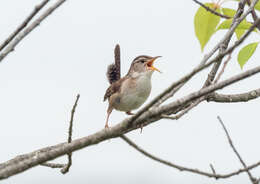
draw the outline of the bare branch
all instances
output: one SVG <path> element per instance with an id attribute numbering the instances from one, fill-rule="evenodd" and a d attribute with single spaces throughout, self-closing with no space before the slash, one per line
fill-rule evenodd
<path id="1" fill-rule="evenodd" d="M 239 169 L 238 171 L 232 172 L 228 174 L 217 174 L 216 175 L 215 170 L 211 163 L 210 166 L 213 172 L 213 174 L 208 172 L 202 171 L 198 169 L 190 168 L 181 166 L 168 161 L 167 161 L 155 156 L 141 148 L 128 138 L 126 136 L 122 135 L 121 138 L 125 141 L 131 146 L 138 151 L 147 157 L 158 162 L 176 169 L 180 171 L 185 171 L 205 176 L 212 178 L 218 179 L 222 179 L 231 177 L 235 175 L 237 175 L 243 172 L 247 172 L 248 170 L 253 169 L 251 165 L 247 168 L 243 169 Z M 258 162 L 257 165 L 260 165 L 260 162 Z"/>
<path id="2" fill-rule="evenodd" d="M 46 163 L 42 163 L 41 166 L 43 166 L 53 168 L 62 168 L 66 167 L 67 164 L 51 163 L 45 162 Z"/>
<path id="3" fill-rule="evenodd" d="M 14 49 L 19 42 L 25 37 L 33 30 L 38 26 L 39 26 L 42 21 L 46 18 L 61 5 L 67 0 L 58 0 L 54 5 L 49 8 L 37 19 L 33 22 L 32 22 L 30 26 L 28 26 L 25 30 L 18 34 L 16 38 L 3 50 L 0 56 L 0 63 L 10 52 L 14 51 Z"/>
<path id="4" fill-rule="evenodd" d="M 222 69 L 221 70 L 214 81 L 214 83 L 217 83 L 218 82 L 220 78 L 223 74 L 227 65 L 231 58 L 231 54 L 232 54 L 231 52 L 228 56 L 228 57 L 224 63 Z"/>
<path id="5" fill-rule="evenodd" d="M 255 22 L 258 18 L 258 17 L 254 9 L 253 9 L 251 13 L 253 19 Z M 250 7 L 251 1 L 250 0 L 247 0 L 247 3 Z M 257 26 L 258 30 L 260 30 L 260 25 Z"/>
<path id="6" fill-rule="evenodd" d="M 216 172 L 214 168 L 213 164 L 210 164 L 210 168 L 211 168 L 213 174 L 216 175 Z"/>
<path id="7" fill-rule="evenodd" d="M 184 115 L 188 113 L 191 109 L 195 107 L 201 102 L 205 100 L 205 97 L 204 96 L 200 98 L 190 104 L 189 105 L 189 106 L 184 109 L 176 115 L 174 116 L 170 116 L 164 115 L 160 116 L 165 119 L 178 120 L 180 118 Z"/>
<path id="8" fill-rule="evenodd" d="M 65 164 L 52 163 L 46 162 L 39 165 L 44 166 L 52 168 L 62 168 L 61 171 L 61 173 L 65 174 L 70 171 L 69 170 L 72 164 L 72 154 L 71 152 L 67 154 L 68 156 L 68 162 L 69 163 Z M 80 97 L 80 94 L 78 94 L 76 98 L 76 100 L 71 111 L 71 116 L 69 124 L 68 139 L 68 143 L 71 143 L 72 139 L 72 133 L 73 123 L 74 115 L 77 105 L 78 101 Z"/>
<path id="9" fill-rule="evenodd" d="M 2 49 L 4 48 L 11 42 L 20 31 L 23 31 L 21 30 L 27 26 L 27 25 L 38 12 L 49 2 L 49 0 L 46 0 L 42 1 L 39 5 L 35 6 L 35 8 L 34 9 L 27 18 L 23 21 L 21 25 L 19 25 L 15 31 L 0 45 L 0 51 L 4 50 Z"/>
<path id="10" fill-rule="evenodd" d="M 241 16 L 244 10 L 245 4 L 246 4 L 246 0 L 241 0 L 238 7 L 235 15 L 233 19 L 229 30 L 230 34 L 227 35 L 225 39 L 221 42 L 222 44 L 220 45 L 219 54 L 224 53 L 227 48 L 232 36 L 233 35 L 235 30 L 234 27 L 237 27 L 236 22 L 240 20 L 239 19 Z M 213 67 L 209 74 L 208 75 L 207 79 L 204 84 L 203 87 L 208 86 L 212 83 L 221 64 L 223 57 L 219 59 L 219 62 L 216 62 Z"/>
<path id="11" fill-rule="evenodd" d="M 228 131 L 225 126 L 221 118 L 219 117 L 221 116 L 217 116 L 217 118 L 221 124 L 223 129 L 224 129 L 226 135 L 229 143 L 233 151 L 238 158 L 241 163 L 245 169 L 246 167 L 247 169 L 247 166 L 240 155 L 235 147 L 231 138 L 228 132 Z M 247 173 L 252 183 L 255 184 L 256 179 L 253 177 L 249 170 L 248 169 Z"/>
<path id="12" fill-rule="evenodd" d="M 68 138 L 68 143 L 71 143 L 72 139 L 72 131 L 73 125 L 74 115 L 77 105 L 78 101 L 80 97 L 80 94 L 78 94 L 76 98 L 76 100 L 71 111 L 71 117 L 69 125 Z M 69 173 L 69 170 L 72 164 L 72 152 L 71 152 L 67 154 L 68 156 L 68 162 L 64 168 L 63 166 L 63 170 L 62 168 L 61 173 L 66 174 L 68 171 Z"/>
<path id="13" fill-rule="evenodd" d="M 226 15 L 224 15 L 215 11 L 215 10 L 208 7 L 202 3 L 196 0 L 193 0 L 194 2 L 198 4 L 206 10 L 212 13 L 213 14 L 218 16 L 222 18 L 228 19 L 233 18 Z"/>
<path id="14" fill-rule="evenodd" d="M 223 103 L 230 103 L 243 102 L 247 102 L 249 101 L 257 98 L 260 97 L 260 87 L 259 89 L 253 90 L 245 93 L 237 94 L 225 94 L 213 93 L 208 96 L 207 101 L 211 101 Z"/>

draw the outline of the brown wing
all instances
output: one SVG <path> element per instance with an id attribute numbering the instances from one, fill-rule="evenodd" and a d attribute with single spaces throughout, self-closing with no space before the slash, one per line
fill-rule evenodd
<path id="1" fill-rule="evenodd" d="M 104 96 L 104 101 L 110 97 L 112 95 L 117 92 L 120 92 L 120 89 L 123 81 L 127 79 L 127 77 L 124 77 L 115 82 L 110 85 L 110 86 L 106 91 L 106 92 Z"/>
<path id="2" fill-rule="evenodd" d="M 114 50 L 114 54 L 115 62 L 112 64 L 108 66 L 107 73 L 107 77 L 110 84 L 111 84 L 117 81 L 121 78 L 120 63 L 121 62 L 120 59 L 120 46 L 117 44 Z"/>

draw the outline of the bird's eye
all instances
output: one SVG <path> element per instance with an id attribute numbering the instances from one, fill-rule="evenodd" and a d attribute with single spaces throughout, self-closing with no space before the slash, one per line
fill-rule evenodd
<path id="1" fill-rule="evenodd" d="M 144 63 L 145 63 L 145 60 L 142 60 L 139 62 Z"/>

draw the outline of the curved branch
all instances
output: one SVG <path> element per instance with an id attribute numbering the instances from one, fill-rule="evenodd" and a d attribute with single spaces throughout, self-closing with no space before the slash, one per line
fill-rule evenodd
<path id="1" fill-rule="evenodd" d="M 193 0 L 194 2 L 198 4 L 202 7 L 207 11 L 211 12 L 213 14 L 222 18 L 228 19 L 232 18 L 232 17 L 225 15 L 222 14 L 217 12 L 213 9 L 210 8 L 206 6 L 202 3 L 196 0 Z"/>
<path id="2" fill-rule="evenodd" d="M 215 171 L 215 169 L 213 173 L 211 173 L 192 168 L 184 167 L 173 163 L 162 159 L 151 154 L 143 149 L 137 145 L 132 141 L 128 138 L 126 136 L 122 135 L 121 138 L 125 141 L 131 146 L 138 151 L 149 158 L 158 162 L 176 169 L 180 171 L 185 171 L 205 176 L 212 178 L 219 179 L 223 179 L 231 177 L 235 175 L 237 175 L 244 172 L 247 172 L 252 169 L 260 165 L 260 161 L 250 166 L 243 169 L 240 169 L 236 171 L 226 174 L 216 174 Z"/>
<path id="3" fill-rule="evenodd" d="M 259 97 L 260 97 L 260 87 L 259 89 L 253 90 L 245 93 L 237 94 L 225 94 L 213 93 L 208 96 L 207 100 L 208 102 L 212 101 L 222 103 L 232 103 L 243 102 L 247 102 L 251 100 L 253 100 Z"/>

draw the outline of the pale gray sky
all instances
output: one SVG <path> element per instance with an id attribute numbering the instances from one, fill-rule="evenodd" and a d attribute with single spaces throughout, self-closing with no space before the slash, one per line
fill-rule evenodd
<path id="1" fill-rule="evenodd" d="M 164 1 L 146 0 L 141 1 L 98 0 L 94 1 L 67 1 L 24 40 L 19 45 L 0 65 L 0 125 L 0 143 L 1 147 L 0 163 L 10 159 L 19 154 L 30 152 L 39 148 L 56 144 L 66 140 L 71 108 L 78 92 L 81 96 L 75 116 L 73 138 L 77 138 L 88 135 L 104 128 L 107 104 L 103 102 L 103 96 L 108 85 L 105 75 L 107 65 L 113 61 L 113 50 L 116 43 L 121 45 L 122 73 L 125 74 L 133 58 L 142 54 L 154 56 L 159 55 L 164 56 L 155 64 L 163 73 L 154 73 L 152 93 L 148 101 L 161 92 L 170 84 L 181 77 L 199 63 L 204 54 L 213 47 L 215 42 L 220 39 L 224 32 L 219 32 L 206 47 L 205 52 L 201 53 L 199 43 L 195 37 L 193 26 L 193 18 L 198 7 L 192 0 L 186 1 L 162 0 Z M 220 115 L 228 128 L 235 144 L 246 162 L 250 164 L 260 160 L 259 156 L 260 150 L 258 146 L 259 134 L 259 108 L 260 98 L 248 103 L 230 104 L 203 103 L 178 121 L 163 120 L 145 128 L 140 135 L 139 130 L 127 134 L 139 145 L 151 153 L 180 165 L 210 171 L 209 163 L 213 163 L 217 172 L 225 173 L 242 167 L 229 146 L 224 133 L 216 117 Z M 228 180 L 215 180 L 185 172 L 181 172 L 148 159 L 119 139 L 113 139 L 77 152 L 73 154 L 73 164 L 70 171 L 67 175 L 62 175 L 58 170 L 42 167 L 35 168 L 0 182 L 4 184 L 15 183 L 73 183 L 111 183 L 116 184 L 127 183 L 191 183 L 195 184 L 218 183 L 250 183 L 246 173 Z M 16 28 L 41 0 L 30 0 L 22 1 L 16 0 L 0 1 L 0 38 L 1 42 Z M 243 92 L 259 87 L 259 75 L 222 90 L 226 93 Z M 187 84 L 173 99 L 183 96 L 200 88 L 206 77 L 206 72 L 202 72 Z M 236 51 L 222 79 L 241 72 L 236 60 Z M 121 112 L 113 112 L 110 118 L 110 125 L 118 123 L 127 116 Z M 248 69 L 258 65 L 260 54 L 256 52 L 244 69 Z M 258 34 L 249 38 L 248 42 L 260 39 Z M 66 156 L 56 161 L 65 162 Z M 253 171 L 259 177 L 260 169 Z M 230 2 L 229 6 L 235 5 Z"/>

